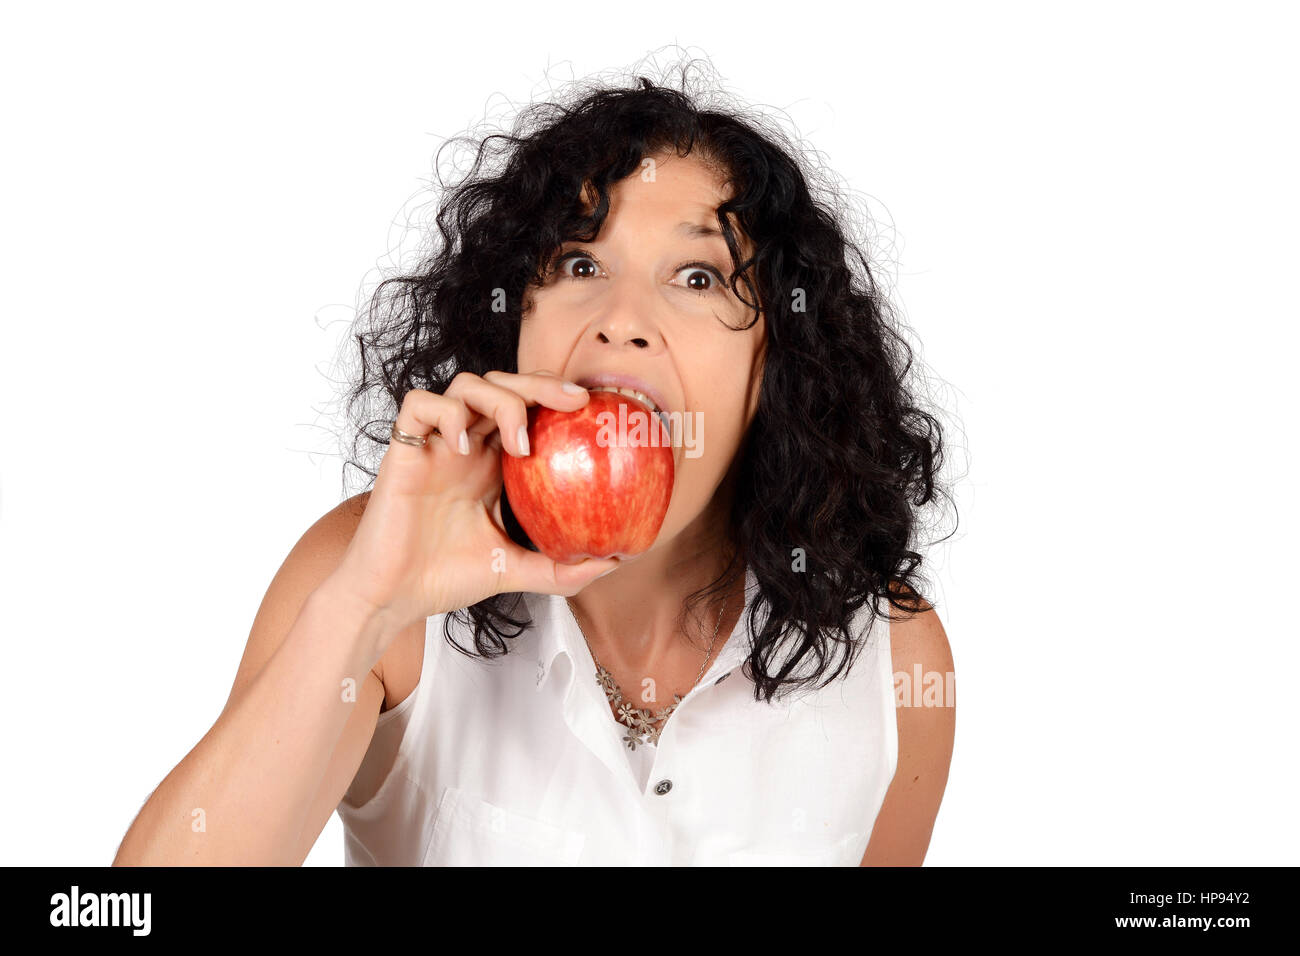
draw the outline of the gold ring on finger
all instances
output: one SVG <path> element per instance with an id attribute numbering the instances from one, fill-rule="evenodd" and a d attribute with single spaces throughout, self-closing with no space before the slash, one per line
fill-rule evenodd
<path id="1" fill-rule="evenodd" d="M 429 435 L 418 436 L 410 434 L 398 428 L 394 422 L 391 434 L 392 439 L 416 447 L 422 447 L 427 444 Z M 440 436 L 440 432 L 438 428 L 434 427 L 430 435 Z"/>

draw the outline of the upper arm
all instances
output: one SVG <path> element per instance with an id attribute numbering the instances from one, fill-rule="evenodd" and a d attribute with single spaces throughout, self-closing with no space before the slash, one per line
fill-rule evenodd
<path id="1" fill-rule="evenodd" d="M 948 639 L 936 612 L 927 604 L 921 604 L 924 609 L 903 620 L 891 622 L 890 637 L 893 673 L 913 682 L 919 665 L 923 685 L 915 690 L 907 683 L 906 704 L 897 705 L 898 759 L 895 773 L 876 819 L 861 865 L 919 866 L 924 859 L 946 785 L 953 748 L 955 727 L 954 666 Z M 926 687 L 935 688 L 931 696 L 925 693 Z"/>
<path id="2" fill-rule="evenodd" d="M 364 510 L 369 492 L 350 498 L 318 519 L 299 539 L 272 580 L 258 610 L 227 701 L 227 708 L 242 694 L 280 646 L 311 593 L 338 567 Z M 305 811 L 299 849 L 299 861 L 305 858 L 354 777 L 372 739 L 385 695 L 381 666 L 377 663 L 358 688 L 355 706 L 346 723 L 310 806 Z"/>
<path id="3" fill-rule="evenodd" d="M 257 612 L 225 707 L 238 697 L 279 647 L 301 611 L 308 597 L 338 566 L 360 520 L 369 491 L 348 499 L 322 516 L 304 533 L 291 550 L 270 583 Z"/>

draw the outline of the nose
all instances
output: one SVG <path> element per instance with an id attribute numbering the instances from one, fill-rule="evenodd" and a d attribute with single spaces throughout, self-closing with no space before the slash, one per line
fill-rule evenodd
<path id="1" fill-rule="evenodd" d="M 624 307 L 603 317 L 593 325 L 595 339 L 601 344 L 653 352 L 662 349 L 663 345 L 662 339 L 653 321 L 642 316 L 635 309 Z"/>
<path id="2" fill-rule="evenodd" d="M 641 349 L 646 349 L 650 347 L 650 343 L 647 338 L 640 336 L 629 336 L 624 338 L 624 344 Z M 597 330 L 597 338 L 603 344 L 618 344 L 620 336 L 617 332 L 614 332 L 612 337 L 603 329 Z"/>
<path id="3" fill-rule="evenodd" d="M 660 316 L 656 314 L 656 289 L 653 276 L 646 276 L 642 282 L 634 282 L 629 268 L 629 276 L 624 279 L 599 283 L 604 287 L 599 296 L 592 298 L 586 337 L 600 346 L 612 346 L 621 350 L 634 350 L 644 356 L 665 351 L 666 347 L 659 324 Z"/>

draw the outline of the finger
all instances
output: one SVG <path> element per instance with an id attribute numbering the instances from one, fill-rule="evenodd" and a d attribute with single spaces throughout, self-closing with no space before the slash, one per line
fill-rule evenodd
<path id="1" fill-rule="evenodd" d="M 618 569 L 621 563 L 618 559 L 611 558 L 605 559 L 592 558 L 575 565 L 552 562 L 552 576 L 559 593 L 566 596 L 571 596 L 578 593 L 595 580 Z"/>
<path id="2" fill-rule="evenodd" d="M 391 442 L 390 449 L 399 455 L 412 455 L 423 452 L 432 444 L 439 441 L 448 448 L 462 454 L 466 453 L 470 411 L 459 398 L 440 395 L 423 389 L 411 389 L 404 397 L 395 422 L 396 427 L 407 434 L 426 437 L 426 446 L 408 444 L 396 439 Z M 467 440 L 460 440 L 463 434 Z M 391 449 L 394 444 L 399 449 Z"/>
<path id="3" fill-rule="evenodd" d="M 589 558 L 575 564 L 560 563 L 540 553 L 521 549 L 513 562 L 513 572 L 506 575 L 510 590 L 573 596 L 596 579 L 617 569 L 621 565 L 618 558 Z"/>
<path id="4" fill-rule="evenodd" d="M 590 393 L 586 388 L 569 381 L 546 368 L 524 373 L 510 373 L 499 371 L 490 371 L 483 376 L 485 380 L 507 387 L 521 396 L 529 406 L 540 404 L 560 410 L 571 410 L 584 406 Z"/>
<path id="5" fill-rule="evenodd" d="M 587 391 L 578 386 L 579 392 L 565 391 L 565 381 L 550 371 L 522 374 L 491 371 L 481 378 L 464 372 L 456 377 L 444 394 L 457 397 L 481 417 L 470 422 L 469 429 L 470 435 L 485 435 L 498 430 L 503 437 L 502 444 L 513 456 L 522 457 L 529 453 L 527 442 L 528 406 L 543 405 L 565 411 L 573 411 L 584 406 L 589 399 Z"/>

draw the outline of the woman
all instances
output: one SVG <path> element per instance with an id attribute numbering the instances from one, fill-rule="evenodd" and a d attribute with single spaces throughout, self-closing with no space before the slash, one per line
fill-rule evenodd
<path id="1" fill-rule="evenodd" d="M 776 134 L 727 110 L 702 110 L 686 92 L 642 82 L 631 89 L 598 88 L 565 105 L 530 108 L 510 136 L 484 140 L 471 173 L 446 198 L 437 219 L 442 243 L 416 273 L 381 283 L 395 307 L 359 335 L 362 364 L 348 408 L 362 407 L 359 438 L 386 446 L 371 489 L 346 501 L 307 530 L 275 577 L 259 610 L 227 705 L 212 729 L 154 792 L 123 841 L 115 863 L 301 863 L 335 809 L 344 820 L 349 864 L 921 864 L 946 781 L 953 737 L 952 660 L 942 626 L 915 586 L 917 509 L 935 499 L 942 448 L 937 421 L 916 408 L 903 380 L 911 361 L 867 266 Z M 581 409 L 593 388 L 618 386 L 703 428 L 696 454 L 676 436 L 672 501 L 653 547 L 639 555 L 559 564 L 533 549 L 502 500 L 501 455 L 528 456 L 527 408 Z M 895 708 L 894 674 L 948 675 L 939 701 Z M 385 431 L 371 433 L 375 397 Z"/>

